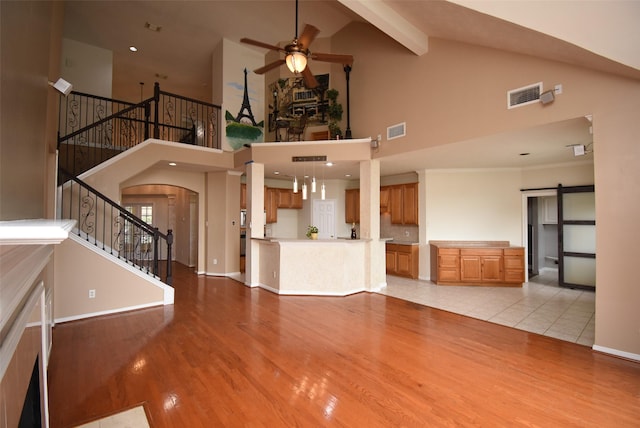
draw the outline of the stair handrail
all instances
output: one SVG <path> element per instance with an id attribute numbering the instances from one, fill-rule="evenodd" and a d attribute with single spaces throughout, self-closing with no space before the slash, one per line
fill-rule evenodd
<path id="1" fill-rule="evenodd" d="M 131 120 L 139 122 L 143 122 L 147 124 L 145 131 L 145 138 L 148 138 L 149 111 L 148 107 L 154 100 L 154 98 L 150 98 L 137 104 L 134 104 L 128 107 L 90 124 L 84 127 L 64 136 L 58 136 L 58 149 L 61 142 L 72 138 L 113 119 L 121 118 L 128 112 L 145 107 L 145 115 L 146 119 L 144 120 L 126 117 L 127 120 Z M 97 97 L 77 92 L 72 93 L 83 96 L 89 96 L 98 99 L 113 101 L 103 97 Z"/>
<path id="2" fill-rule="evenodd" d="M 62 176 L 69 180 L 61 180 L 64 182 L 72 181 L 96 196 L 108 204 L 113 209 L 117 210 L 118 214 L 121 218 L 137 227 L 149 235 L 153 237 L 154 249 L 154 255 L 152 269 L 152 274 L 159 277 L 158 243 L 161 238 L 166 242 L 167 250 L 166 278 L 164 282 L 171 286 L 172 282 L 172 267 L 171 263 L 172 257 L 173 233 L 169 228 L 166 234 L 159 231 L 159 229 L 150 225 L 140 218 L 127 210 L 99 191 L 64 169 L 60 167 L 58 169 Z M 78 235 L 83 236 L 80 232 L 82 222 L 78 219 Z M 88 232 L 84 231 L 88 242 L 89 235 Z M 89 215 L 95 215 L 95 213 L 86 213 L 85 218 Z M 63 205 L 63 201 L 60 201 L 61 209 L 64 209 Z M 105 249 L 105 241 L 100 241 Z M 95 236 L 94 245 L 98 242 Z M 113 244 L 108 248 L 113 249 Z"/>
<path id="3" fill-rule="evenodd" d="M 59 152 L 60 164 L 74 175 L 79 175 L 116 155 L 133 147 L 152 137 L 158 139 L 216 149 L 221 149 L 222 113 L 221 106 L 214 104 L 160 90 L 159 84 L 155 82 L 153 96 L 134 104 L 129 102 L 73 91 L 69 96 L 60 98 L 59 122 L 57 147 Z M 71 133 L 66 129 L 74 129 Z"/>

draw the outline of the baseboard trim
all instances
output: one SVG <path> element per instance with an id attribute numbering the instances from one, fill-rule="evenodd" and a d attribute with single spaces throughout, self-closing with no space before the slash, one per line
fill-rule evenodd
<path id="1" fill-rule="evenodd" d="M 272 287 L 268 286 L 264 284 L 259 284 L 259 287 L 279 295 L 288 296 L 324 296 L 343 297 L 354 294 L 367 291 L 365 288 L 359 288 L 345 291 L 340 293 L 336 292 L 312 291 L 306 290 L 288 290 L 276 289 Z"/>
<path id="2" fill-rule="evenodd" d="M 593 345 L 592 349 L 595 351 L 611 355 L 622 358 L 640 362 L 640 354 L 636 354 L 611 348 L 601 346 L 597 345 Z"/>
<path id="3" fill-rule="evenodd" d="M 106 315 L 110 315 L 142 309 L 165 305 L 164 301 L 158 301 L 145 304 L 126 307 L 109 310 L 83 314 L 67 317 L 55 318 L 54 323 L 61 323 L 73 321 Z"/>

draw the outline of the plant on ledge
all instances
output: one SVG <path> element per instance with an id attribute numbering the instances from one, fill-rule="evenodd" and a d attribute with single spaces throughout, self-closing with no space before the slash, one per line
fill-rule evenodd
<path id="1" fill-rule="evenodd" d="M 318 228 L 315 226 L 309 225 L 307 228 L 307 232 L 306 234 L 307 238 L 313 239 L 317 239 L 318 232 Z"/>
<path id="2" fill-rule="evenodd" d="M 342 137 L 342 132 L 340 128 L 339 123 L 342 119 L 343 111 L 342 105 L 337 102 L 337 98 L 340 92 L 335 89 L 330 89 L 326 91 L 326 96 L 329 101 L 329 104 L 327 108 L 327 113 L 329 118 L 328 125 L 329 130 L 331 139 L 335 139 L 337 135 L 338 136 Z"/>

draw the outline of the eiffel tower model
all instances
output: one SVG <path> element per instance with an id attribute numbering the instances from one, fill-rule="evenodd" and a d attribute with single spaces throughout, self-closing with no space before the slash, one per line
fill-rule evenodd
<path id="1" fill-rule="evenodd" d="M 242 118 L 248 118 L 251 122 L 253 126 L 257 126 L 255 119 L 252 112 L 247 90 L 247 70 L 245 67 L 244 72 L 244 91 L 243 102 L 240 110 L 238 114 L 234 120 L 239 124 Z"/>

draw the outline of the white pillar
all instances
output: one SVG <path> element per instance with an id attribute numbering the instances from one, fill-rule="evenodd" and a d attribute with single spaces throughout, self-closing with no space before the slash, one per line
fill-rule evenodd
<path id="1" fill-rule="evenodd" d="M 265 219 L 264 210 L 264 165 L 259 163 L 252 163 L 248 164 L 246 169 L 247 173 L 247 233 L 245 285 L 253 287 L 259 286 L 260 270 L 260 262 L 259 245 L 250 238 L 264 238 Z"/>
<path id="2" fill-rule="evenodd" d="M 366 286 L 368 291 L 377 291 L 386 285 L 385 241 L 380 241 L 380 166 L 379 159 L 360 161 L 360 239 L 370 240 L 366 247 L 365 266 Z"/>

